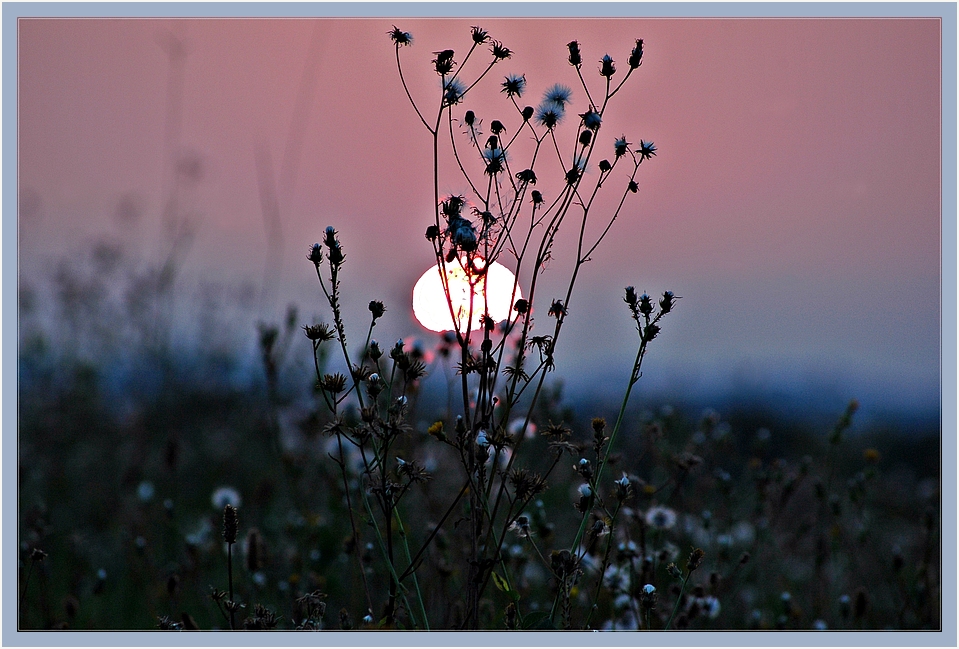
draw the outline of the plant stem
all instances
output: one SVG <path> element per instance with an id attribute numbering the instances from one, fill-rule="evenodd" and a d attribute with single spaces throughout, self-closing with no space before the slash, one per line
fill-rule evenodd
<path id="1" fill-rule="evenodd" d="M 669 630 L 672 622 L 679 608 L 684 592 L 687 583 L 692 571 L 687 569 L 687 573 L 682 583 L 681 590 L 675 604 L 672 612 L 663 630 Z"/>
<path id="2" fill-rule="evenodd" d="M 232 570 L 232 543 L 228 543 L 228 574 L 229 594 L 231 606 L 230 607 L 230 622 L 231 630 L 235 630 L 235 606 Z"/>

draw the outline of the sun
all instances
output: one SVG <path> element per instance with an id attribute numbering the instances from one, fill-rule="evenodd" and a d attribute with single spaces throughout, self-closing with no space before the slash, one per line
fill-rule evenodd
<path id="1" fill-rule="evenodd" d="M 445 294 L 439 265 L 435 265 L 424 273 L 415 284 L 413 290 L 413 312 L 418 321 L 427 329 L 437 332 L 456 330 L 466 334 L 468 324 L 471 331 L 480 330 L 482 314 L 488 313 L 492 321 L 499 322 L 509 319 L 512 307 L 522 295 L 513 273 L 504 266 L 496 262 L 486 265 L 483 259 L 474 256 L 471 266 L 467 257 L 446 264 L 446 275 L 455 321 Z"/>

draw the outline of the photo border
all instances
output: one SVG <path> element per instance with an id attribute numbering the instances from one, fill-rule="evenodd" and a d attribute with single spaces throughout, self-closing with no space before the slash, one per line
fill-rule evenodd
<path id="1" fill-rule="evenodd" d="M 643 644 L 654 637 L 656 646 L 877 646 L 957 646 L 956 550 L 957 506 L 957 222 L 957 118 L 957 5 L 953 3 L 718 3 L 547 2 L 473 3 L 469 2 L 269 3 L 202 2 L 194 3 L 63 3 L 8 2 L 2 4 L 2 163 L 2 244 L 0 248 L 0 285 L 2 289 L 2 406 L 0 421 L 2 425 L 2 550 L 2 643 L 6 646 L 263 646 L 266 637 L 254 634 L 214 633 L 173 634 L 159 631 L 17 631 L 18 542 L 17 537 L 18 477 L 17 454 L 18 233 L 17 222 L 17 25 L 20 18 L 533 18 L 937 18 L 941 20 L 941 136 L 941 488 L 941 631 L 687 631 L 642 637 Z M 496 632 L 361 632 L 323 631 L 321 643 L 326 646 L 634 646 L 641 639 L 630 632 Z M 321 638 L 309 634 L 280 631 L 269 635 L 269 646 L 315 646 Z M 892 47 L 908 47 L 907 43 L 894 43 Z"/>

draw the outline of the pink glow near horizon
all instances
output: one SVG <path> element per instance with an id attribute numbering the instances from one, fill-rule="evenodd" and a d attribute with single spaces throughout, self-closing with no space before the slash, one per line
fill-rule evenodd
<path id="1" fill-rule="evenodd" d="M 621 308 L 621 287 L 632 284 L 653 294 L 668 288 L 683 296 L 661 362 L 692 368 L 700 359 L 834 363 L 855 371 L 902 373 L 928 383 L 938 376 L 940 87 L 940 26 L 937 20 L 514 20 L 481 20 L 480 24 L 516 53 L 494 70 L 477 113 L 485 120 L 515 120 L 497 86 L 504 73 L 525 73 L 533 106 L 546 87 L 558 81 L 574 87 L 574 111 L 587 105 L 565 60 L 567 41 L 580 40 L 588 80 L 599 82 L 595 63 L 607 50 L 622 66 L 636 37 L 645 39 L 646 57 L 634 80 L 613 103 L 600 137 L 654 140 L 660 152 L 639 174 L 641 190 L 585 272 L 570 318 L 570 359 L 577 340 L 630 336 L 628 320 L 588 315 Z M 21 253 L 27 278 L 32 257 L 60 251 L 48 236 L 82 237 L 110 231 L 130 244 L 159 239 L 164 187 L 169 63 L 160 42 L 173 33 L 186 43 L 179 145 L 202 159 L 204 175 L 188 198 L 197 210 L 198 239 L 186 266 L 193 272 L 262 280 L 266 241 L 255 159 L 266 151 L 280 190 L 284 296 L 309 302 L 309 276 L 301 264 L 304 250 L 330 223 L 338 227 L 359 286 L 376 286 L 378 296 L 394 303 L 393 315 L 410 319 L 404 297 L 432 259 L 423 235 L 432 210 L 429 139 L 403 94 L 386 33 L 394 23 L 414 34 L 415 44 L 402 52 L 411 92 L 425 104 L 436 96 L 439 80 L 428 63 L 437 49 L 467 50 L 471 20 L 368 20 L 20 21 L 19 187 L 35 204 L 22 218 Z M 138 223 L 118 231 L 112 216 L 119 198 L 131 194 L 144 213 Z M 461 193 L 465 184 L 450 171 L 441 182 L 440 192 Z M 617 363 L 615 348 L 591 352 L 596 363 Z"/>

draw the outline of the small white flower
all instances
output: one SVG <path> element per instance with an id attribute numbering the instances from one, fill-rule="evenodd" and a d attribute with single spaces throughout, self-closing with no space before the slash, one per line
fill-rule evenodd
<path id="1" fill-rule="evenodd" d="M 675 511 L 669 508 L 661 506 L 655 506 L 648 510 L 645 517 L 645 522 L 652 527 L 658 529 L 670 529 L 675 526 L 677 520 L 677 516 Z"/>
<path id="2" fill-rule="evenodd" d="M 715 619 L 719 615 L 721 608 L 719 601 L 716 597 L 709 595 L 701 600 L 700 604 L 709 619 Z"/>
<path id="3" fill-rule="evenodd" d="M 592 491 L 588 484 L 583 483 L 578 489 L 579 494 L 583 497 L 588 497 L 592 495 Z"/>
<path id="4" fill-rule="evenodd" d="M 489 446 L 489 442 L 487 436 L 486 430 L 479 430 L 476 440 L 477 445 L 485 447 Z"/>
<path id="5" fill-rule="evenodd" d="M 523 426 L 526 420 L 522 418 L 516 418 L 510 422 L 507 431 L 510 435 L 514 437 L 520 434 L 523 430 Z M 534 423 L 530 422 L 527 426 L 525 436 L 528 438 L 532 438 L 536 436 L 537 429 Z"/>
<path id="6" fill-rule="evenodd" d="M 650 595 L 656 592 L 656 588 L 652 585 L 651 584 L 647 584 L 643 586 L 643 591 L 646 595 Z"/>
<path id="7" fill-rule="evenodd" d="M 239 493 L 234 487 L 224 486 L 215 490 L 211 497 L 211 503 L 215 509 L 221 510 L 227 505 L 231 505 L 236 508 L 241 507 L 241 498 Z"/>
<path id="8" fill-rule="evenodd" d="M 624 611 L 629 609 L 632 599 L 628 594 L 623 593 L 617 596 L 616 597 L 613 602 L 615 610 L 620 611 Z"/>
<path id="9" fill-rule="evenodd" d="M 137 495 L 140 501 L 145 502 L 151 501 L 155 493 L 155 489 L 153 483 L 149 481 L 142 481 L 138 486 L 137 491 Z"/>

